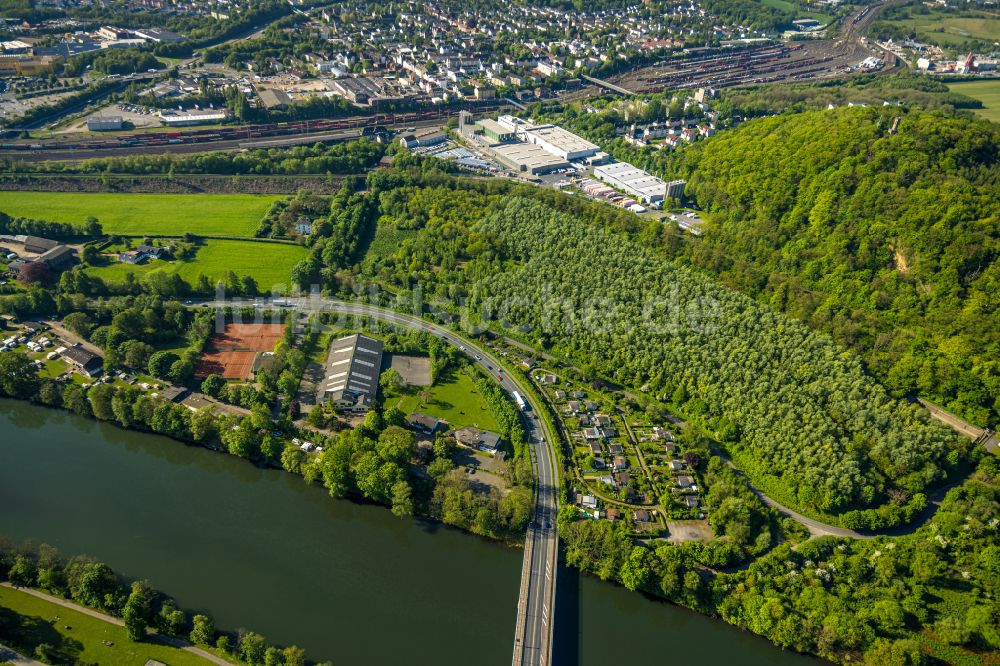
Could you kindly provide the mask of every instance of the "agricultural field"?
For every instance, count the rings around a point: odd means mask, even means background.
[[[952,46],[962,44],[971,39],[994,41],[1000,33],[1000,17],[984,12],[974,12],[974,15],[964,16],[956,16],[951,13],[932,11],[926,14],[912,15],[907,18],[893,19],[886,22],[915,32],[919,40],[935,42],[943,46]]]
[[[187,232],[201,235],[252,236],[258,224],[270,207],[281,196],[170,194],[99,193],[2,192],[0,196],[0,210],[12,216],[20,216],[59,222],[81,223],[89,216],[97,217],[106,233],[127,235],[180,236]]]
[[[497,432],[499,427],[492,413],[476,386],[474,378],[465,372],[451,371],[434,385],[423,390],[413,390],[399,400],[398,407],[407,415],[416,411],[447,421],[454,428],[469,426]]]
[[[201,666],[210,662],[199,656],[179,649],[151,641],[136,643],[127,638],[125,628],[7,587],[0,587],[0,642],[31,658],[37,645],[47,644],[66,657],[57,663],[97,663],[108,666],[129,666],[153,660],[177,666]]]
[[[142,265],[115,263],[104,266],[88,268],[88,272],[111,282],[123,282],[127,273],[135,274],[137,278],[156,272],[178,273],[185,281],[194,284],[202,273],[214,282],[231,270],[238,276],[248,275],[253,277],[261,291],[268,291],[275,285],[290,286],[290,275],[292,267],[307,254],[307,249],[299,245],[230,240],[208,240],[199,246],[195,258],[185,261],[170,261],[154,260]]]
[[[949,91],[959,93],[980,100],[985,108],[974,110],[977,115],[995,122],[1000,122],[1000,78],[999,79],[985,80],[968,81],[948,84]]]

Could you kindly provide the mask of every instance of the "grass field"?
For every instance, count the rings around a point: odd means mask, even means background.
[[[910,29],[916,32],[920,39],[937,42],[944,46],[961,44],[970,39],[994,41],[1000,34],[1000,18],[984,13],[976,12],[975,16],[957,16],[947,13],[933,11],[925,15],[914,15],[909,18],[887,21],[892,24]]]
[[[46,643],[55,647],[67,657],[61,663],[90,663],[105,666],[129,666],[140,665],[151,659],[175,666],[202,666],[210,662],[194,654],[172,647],[152,642],[134,643],[127,638],[124,628],[16,590],[0,586],[0,642],[32,658],[37,645]],[[59,617],[58,622],[51,622],[54,617]]]
[[[1000,122],[1000,79],[988,80],[970,81],[955,83],[947,83],[949,91],[963,94],[982,101],[984,108],[975,110],[976,114],[995,122]]]
[[[0,196],[0,210],[10,215],[62,222],[80,223],[90,216],[97,217],[106,233],[132,235],[164,235],[179,236],[186,232],[209,235],[252,236],[259,222],[274,201],[283,198],[274,196],[204,194],[198,195],[177,194],[2,192]]]
[[[193,285],[202,273],[214,282],[230,270],[240,276],[249,275],[253,277],[262,291],[269,291],[273,285],[290,285],[290,268],[307,254],[307,249],[297,245],[224,240],[207,240],[199,247],[194,259],[187,261],[163,261],[155,260],[143,265],[115,263],[99,267],[87,268],[88,272],[111,282],[122,282],[128,272],[139,278],[154,272],[176,273]]]
[[[472,426],[496,432],[499,427],[492,413],[476,387],[473,379],[464,372],[452,372],[448,377],[440,379],[438,383],[427,389],[431,394],[426,401],[421,398],[419,391],[403,396],[398,403],[399,408],[407,415],[416,411],[447,421],[453,427]]]

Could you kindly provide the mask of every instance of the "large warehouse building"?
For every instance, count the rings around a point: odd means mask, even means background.
[[[594,167],[594,176],[616,189],[623,191],[645,203],[653,203],[662,202],[666,195],[667,186],[666,182],[628,163],[622,162],[616,162],[609,164]]]
[[[323,390],[323,399],[331,401],[336,409],[360,413],[367,411],[371,406],[376,396],[381,371],[383,347],[382,342],[359,334],[355,334],[337,340],[332,343],[327,363],[325,384]]]
[[[492,152],[502,164],[517,172],[533,175],[544,174],[562,168],[568,167],[569,163],[566,159],[558,157],[548,152],[539,146],[527,143],[517,142],[495,145],[491,147]]]
[[[538,125],[524,130],[523,134],[527,142],[538,146],[551,154],[568,161],[583,159],[594,155],[601,150],[598,146],[560,127],[553,125]]]

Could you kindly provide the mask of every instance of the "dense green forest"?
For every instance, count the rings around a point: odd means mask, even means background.
[[[659,243],[658,229],[636,230],[642,244],[533,200],[454,189],[396,187],[377,192],[380,216],[372,251],[362,264],[359,279],[373,280],[396,291],[420,287],[427,298],[455,302],[464,298],[472,316],[513,331],[627,386],[648,386],[724,439],[752,478],[788,503],[817,512],[837,514],[844,525],[876,529],[907,520],[925,504],[924,491],[941,481],[962,457],[952,435],[908,404],[893,399],[865,373],[860,361],[821,335],[644,248]],[[396,251],[384,252],[379,237],[388,233],[401,240]]]
[[[997,424],[1000,407],[1000,331],[997,308],[1000,295],[1000,270],[996,262],[1000,247],[1000,126],[926,113],[852,108],[757,120],[685,152],[683,168],[689,177],[688,193],[708,212],[711,223],[704,236],[686,246],[687,260],[735,287],[820,330],[857,352],[895,395],[917,395],[932,400],[982,426]],[[903,116],[897,133],[891,136],[888,129],[895,115]]]
[[[685,410],[721,431],[724,418],[736,426],[727,433],[751,477],[777,476],[795,504],[830,513],[881,506],[894,497],[895,503],[922,508],[922,493],[958,460],[952,436],[940,426],[928,423],[915,407],[891,399],[864,372],[857,358],[838,349],[830,340],[696,274],[661,259],[639,245],[533,202],[509,199],[482,225],[482,233],[495,239],[503,256],[516,264],[480,283],[469,304],[487,317],[523,331],[530,326],[532,336],[561,353],[595,363],[602,373],[621,383],[687,399]],[[842,519],[859,527],[876,527],[906,518],[899,514],[872,516],[853,512]]]

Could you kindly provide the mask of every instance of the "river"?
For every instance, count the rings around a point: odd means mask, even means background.
[[[316,661],[332,660],[337,665],[509,664],[521,563],[520,551],[432,523],[397,519],[385,508],[329,498],[324,489],[277,470],[264,470],[226,455],[21,402],[0,399],[0,538],[49,543],[66,555],[88,553],[127,576],[145,578],[188,610],[206,610],[222,629],[250,628],[281,644],[298,644]],[[623,657],[638,663],[724,663],[737,660],[742,666],[816,663],[723,623],[565,570],[561,571],[557,634],[557,663],[587,666],[619,662]]]

